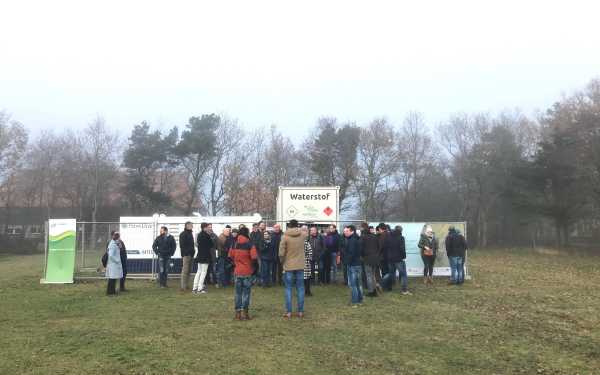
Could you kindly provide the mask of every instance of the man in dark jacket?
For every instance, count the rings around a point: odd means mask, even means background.
[[[402,226],[396,226],[394,230],[387,237],[384,245],[387,256],[388,264],[388,273],[384,279],[390,290],[396,279],[396,271],[397,269],[400,277],[402,295],[403,294],[407,295],[411,294],[408,290],[408,282],[406,268],[406,256],[405,239],[402,234]]]
[[[259,254],[264,247],[264,233],[266,229],[266,225],[262,220],[260,222],[253,224],[252,231],[250,235],[250,239]],[[262,271],[261,269],[263,264],[262,260],[262,256],[260,256],[261,261],[259,263],[259,271],[262,276]],[[264,282],[261,277],[257,283],[262,286]]]
[[[377,285],[375,277],[376,272],[379,272],[380,254],[378,238],[370,232],[370,228],[366,222],[361,225],[361,233],[360,240],[364,257],[364,265],[366,277],[366,283],[368,292],[366,296],[377,297],[377,292],[376,287]]]
[[[152,247],[154,252],[158,257],[159,275],[159,283],[160,287],[165,288],[167,287],[168,270],[170,259],[174,255],[176,248],[176,240],[168,233],[168,229],[165,225],[160,228],[160,235],[155,240]]]
[[[351,290],[351,304],[354,306],[361,304],[363,300],[363,296],[362,292],[361,283],[362,264],[361,259],[362,254],[361,243],[356,233],[356,229],[353,225],[349,225],[344,228],[344,236],[345,238],[343,251],[345,264],[348,270],[348,278]]]
[[[385,241],[390,232],[387,231],[387,227],[385,223],[380,223],[376,228],[376,233],[378,240],[380,255],[380,268],[381,276],[385,276],[388,272],[388,268],[387,255],[385,249]],[[378,283],[383,284],[382,278],[379,276]]]
[[[208,223],[201,223],[201,230],[197,236],[197,243],[198,251],[195,260],[196,263],[198,263],[198,267],[193,286],[192,291],[194,294],[201,293],[206,293],[205,282],[209,267],[214,257],[216,246],[212,236],[211,237],[212,225]]]
[[[194,256],[195,252],[195,248],[193,230],[193,224],[188,221],[185,225],[184,231],[181,232],[179,236],[179,243],[182,260],[181,285],[181,291],[187,291],[189,284],[189,277],[191,272],[192,266],[192,260]]]
[[[311,260],[311,277],[316,283],[315,272],[315,265],[319,266],[318,267],[319,278],[318,276],[319,281],[322,281],[322,257],[324,253],[324,240],[322,236],[318,233],[318,228],[314,226],[310,228],[309,242],[311,246],[313,256]]]
[[[273,230],[270,234],[271,240],[272,260],[273,258],[272,269],[272,282],[273,284],[277,283],[282,286],[283,280],[283,269],[279,259],[279,248],[282,236],[281,225],[277,223],[273,226]]]
[[[460,285],[464,283],[464,259],[466,255],[467,245],[466,239],[464,237],[454,226],[450,226],[448,234],[445,240],[446,251],[448,256],[451,269],[451,278],[449,283],[452,284]]]
[[[328,284],[331,282],[335,283],[337,274],[337,256],[340,252],[342,243],[342,240],[339,234],[335,225],[331,224],[328,229],[328,232],[324,239],[325,245],[325,251],[323,255],[324,259],[324,282]]]

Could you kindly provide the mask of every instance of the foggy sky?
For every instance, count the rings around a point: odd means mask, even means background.
[[[274,124],[291,137],[301,137],[322,114],[363,123],[382,115],[398,123],[408,110],[422,111],[429,125],[435,125],[457,111],[493,111],[518,107],[527,113],[548,108],[560,95],[582,87],[592,78],[600,76],[600,4],[592,1],[332,1],[220,1],[216,2],[180,1],[4,1],[0,3],[0,107],[33,131],[51,127],[82,128],[99,114],[127,136],[132,126],[143,120],[162,127],[183,126],[190,116],[223,111],[249,129]]]

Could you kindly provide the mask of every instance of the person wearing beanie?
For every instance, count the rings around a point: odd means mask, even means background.
[[[467,243],[464,237],[454,226],[450,226],[445,241],[446,250],[451,270],[451,276],[449,284],[460,285],[464,283],[464,260],[467,248]]]
[[[257,262],[258,260],[258,253],[256,248],[251,241],[248,228],[244,227],[239,229],[239,233],[235,244],[229,251],[229,257],[232,261],[234,265],[235,287],[235,296],[234,300],[235,312],[235,320],[250,320],[249,309],[251,298],[251,289],[254,282],[254,276],[258,268]]]

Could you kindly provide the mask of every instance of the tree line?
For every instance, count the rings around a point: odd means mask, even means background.
[[[558,246],[568,245],[574,225],[582,221],[597,223],[600,204],[600,80],[592,80],[586,87],[559,100],[540,115],[528,116],[518,110],[508,110],[497,113],[456,113],[435,127],[427,124],[422,113],[410,111],[400,123],[393,123],[383,117],[361,124],[340,121],[333,117],[321,117],[303,140],[290,139],[275,126],[247,131],[237,121],[225,115],[211,114],[190,117],[187,123],[167,129],[157,128],[144,121],[134,126],[130,134],[120,134],[98,116],[83,130],[45,130],[34,136],[20,123],[4,112],[0,112],[0,201],[8,217],[15,208],[38,207],[50,218],[55,207],[69,207],[79,220],[97,221],[100,216],[114,220],[121,214],[146,215],[161,211],[168,214],[239,215],[257,212],[268,218],[275,217],[275,199],[280,185],[339,186],[343,216],[378,221],[436,221],[467,220],[470,240],[480,246],[552,239]]]

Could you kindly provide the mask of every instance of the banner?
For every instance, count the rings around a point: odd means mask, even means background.
[[[45,278],[42,283],[73,283],[76,242],[76,219],[49,219],[48,246],[48,250],[46,262],[46,271]]]
[[[423,272],[424,266],[418,246],[421,234],[425,225],[431,226],[434,232],[434,236],[438,242],[438,249],[434,265],[434,276],[450,276],[451,272],[445,246],[445,240],[450,226],[454,226],[458,230],[466,237],[464,222],[439,222],[431,223],[421,222],[417,223],[411,222],[409,223],[395,222],[393,223],[385,223],[391,226],[392,231],[396,225],[402,226],[405,239],[407,257],[406,262],[407,272],[408,276],[423,276]],[[370,225],[377,226],[377,223],[371,223]],[[467,266],[465,262],[465,270],[467,270]]]

